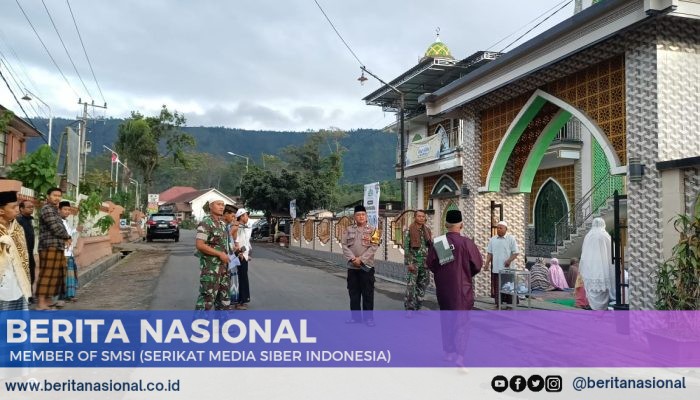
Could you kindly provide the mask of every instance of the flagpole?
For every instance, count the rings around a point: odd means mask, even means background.
[[[111,152],[111,161],[110,178],[111,181],[113,176],[113,171],[115,171],[115,162],[116,164],[116,173],[114,176],[115,187],[114,194],[118,193],[118,172],[119,156],[117,152],[103,144],[103,147]],[[112,189],[110,186],[110,197],[112,197]]]
[[[111,157],[110,176],[110,198],[112,197],[113,187],[112,188],[113,185],[112,184],[114,176],[114,155],[113,152]]]

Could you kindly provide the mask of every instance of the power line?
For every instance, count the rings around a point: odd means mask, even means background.
[[[38,87],[31,78],[27,71],[26,67],[11,45],[4,32],[0,28],[0,40],[5,44],[19,64],[20,69],[24,76],[29,82],[32,88],[35,93],[41,93],[37,88]],[[25,89],[27,86],[20,77],[20,81],[23,85]],[[7,56],[5,56],[6,61],[9,65],[9,60]]]
[[[568,2],[552,13],[537,24],[520,36],[515,40],[499,51],[501,53],[511,46],[540,25],[556,14],[571,3],[574,0],[569,0]]]
[[[490,50],[500,43],[513,36],[518,32],[547,14],[548,13],[561,5],[570,0],[564,0],[547,10],[522,26],[508,35],[486,48],[487,51]]]
[[[366,64],[362,63],[355,53],[341,35],[334,25],[317,0],[314,0],[314,1],[318,7],[337,35],[360,65],[363,66]]]
[[[25,92],[22,85],[17,81],[17,77],[15,76],[16,72],[13,71],[13,69],[2,52],[0,50],[0,66],[4,65],[7,67],[7,71],[10,77],[15,84],[16,89],[22,92]],[[40,118],[45,118],[32,103],[29,103],[29,107],[33,112],[33,114]]]
[[[75,28],[79,38],[87,61],[91,71],[92,75],[97,87],[101,97],[104,103],[106,103],[105,99],[100,86],[89,58],[81,35],[75,18],[72,9],[70,5],[69,0],[66,0],[67,5],[74,23]]]
[[[64,42],[48,8],[44,0],[41,1],[45,9],[53,27],[63,47],[65,52],[69,59],[73,67],[75,72],[87,93],[90,98],[94,98],[93,97],[90,92],[82,78]]]
[[[38,32],[35,28],[25,11],[22,7],[18,0],[15,0],[22,13],[32,29],[45,50],[52,61],[55,67],[56,67],[66,83],[76,96],[76,97],[80,97],[80,96],[70,83],[63,72],[58,65],[56,61],[41,38]]]
[[[1,70],[0,71],[0,76],[5,83],[18,105],[27,119],[28,124],[31,126],[38,132],[44,141],[48,144],[48,141],[44,134],[36,127],[30,118],[12,89]]]

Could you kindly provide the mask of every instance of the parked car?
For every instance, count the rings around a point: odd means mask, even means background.
[[[179,223],[174,213],[163,213],[162,212],[151,214],[147,222],[146,240],[150,243],[153,239],[160,238],[172,239],[176,242],[179,242]]]
[[[268,222],[264,219],[260,219],[253,224],[251,235],[251,238],[258,240],[264,238],[269,237],[270,232],[270,228]]]

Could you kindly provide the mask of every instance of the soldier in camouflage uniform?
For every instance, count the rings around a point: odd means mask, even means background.
[[[206,216],[197,227],[196,242],[200,264],[200,282],[199,295],[195,306],[195,310],[226,310],[230,308],[230,278],[228,270],[230,246],[229,241],[229,235],[226,229],[226,225],[223,220],[224,202],[220,200],[216,200],[209,203],[210,215]]]
[[[409,312],[420,309],[425,296],[425,291],[430,282],[430,274],[425,265],[425,261],[428,250],[428,245],[432,237],[430,229],[425,225],[426,219],[426,213],[422,210],[416,210],[414,218],[414,222],[405,233],[404,240],[404,262],[407,268],[407,278],[406,291],[404,301],[404,306]]]

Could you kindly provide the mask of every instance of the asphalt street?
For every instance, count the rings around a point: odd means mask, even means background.
[[[163,310],[193,310],[198,292],[199,263],[194,254],[194,231],[183,231],[178,243],[167,240],[122,246],[127,251],[132,251],[130,255],[87,285],[78,289],[78,302],[67,304],[66,309],[140,309]],[[251,291],[250,310],[347,310],[349,306],[345,270],[321,260],[303,255],[269,243],[254,243],[252,247],[252,257],[249,268]],[[378,279],[375,292],[375,310],[402,310],[404,286]]]

